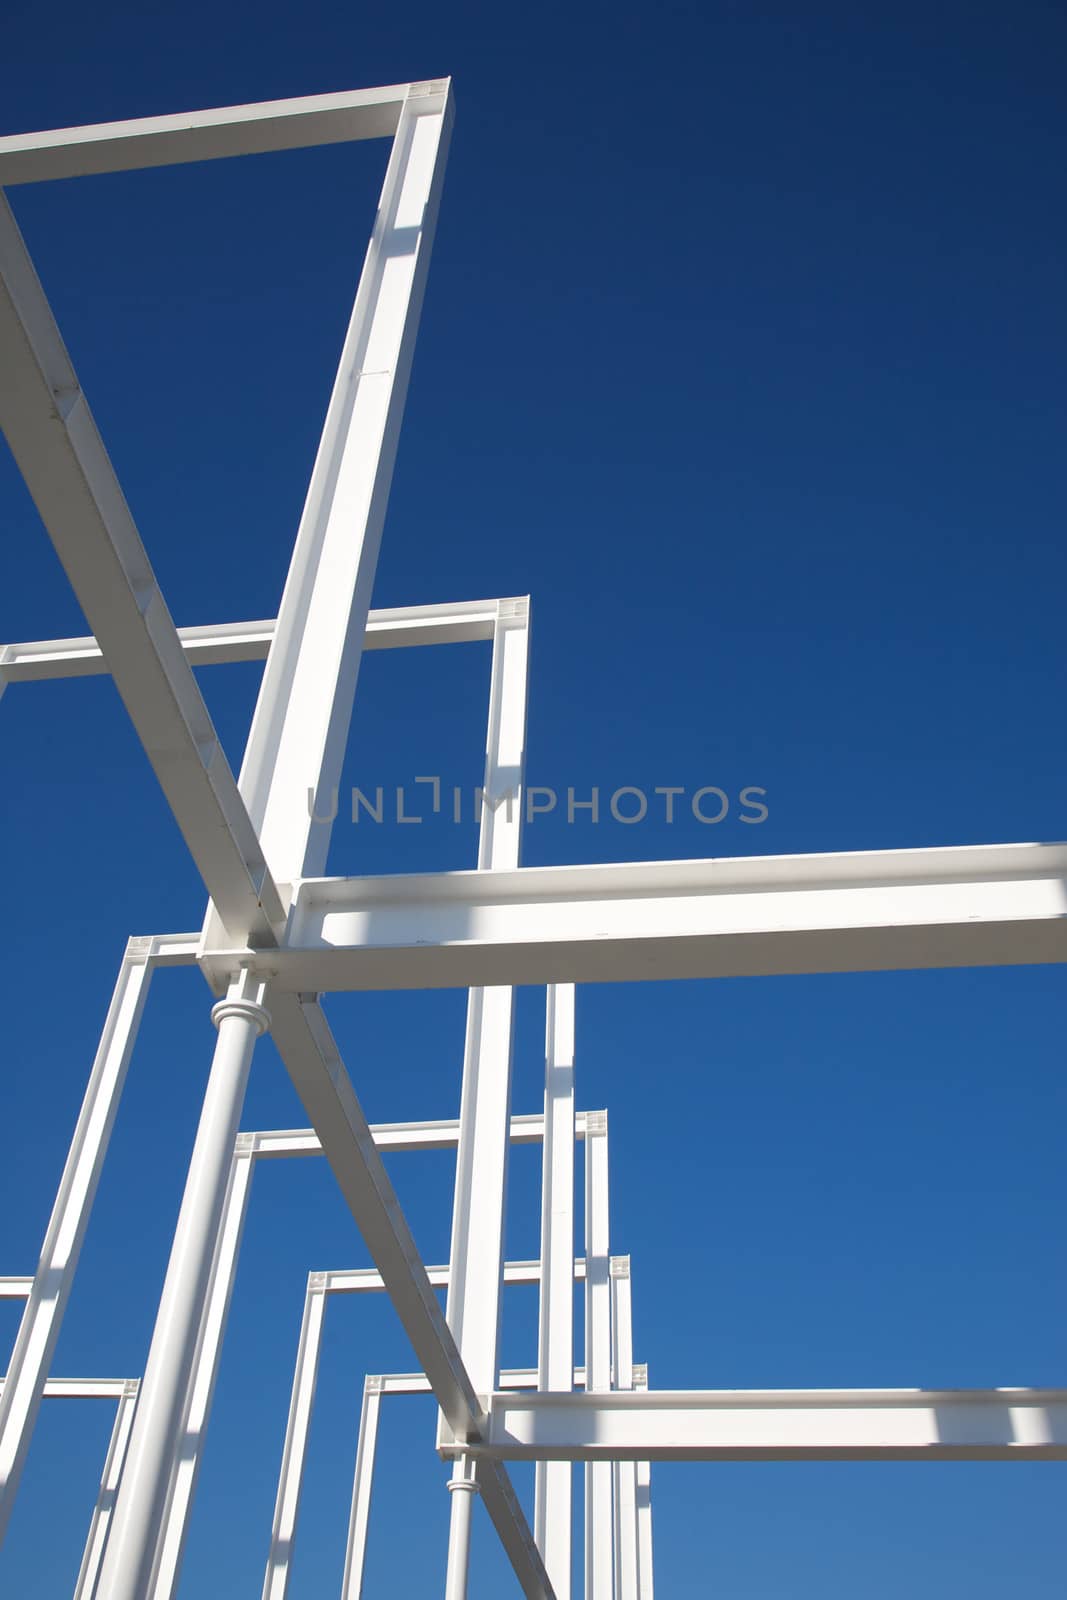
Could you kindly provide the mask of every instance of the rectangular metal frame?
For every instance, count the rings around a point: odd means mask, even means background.
[[[116,1412],[72,1600],[99,1600],[101,1571],[114,1504],[122,1474],[139,1390],[139,1379],[77,1379],[49,1378],[44,1382],[42,1398],[113,1400],[117,1402]],[[29,1295],[34,1280],[25,1279],[25,1295]],[[15,1298],[14,1291],[0,1291],[0,1297]],[[6,1377],[0,1377],[0,1396],[6,1385]],[[5,1279],[0,1282],[9,1285],[19,1280]]]
[[[285,1600],[290,1580],[324,1328],[326,1304],[331,1295],[379,1293],[386,1289],[380,1274],[373,1269],[344,1269],[312,1272],[308,1275],[269,1549],[261,1600]],[[504,1263],[503,1282],[532,1284],[541,1282],[541,1263],[532,1261]],[[451,1275],[449,1265],[427,1267],[427,1275],[436,1287],[448,1287]],[[573,1261],[573,1278],[580,1281],[585,1275],[585,1261]],[[355,1557],[346,1560],[345,1586],[351,1582]],[[357,1445],[357,1478],[360,1470],[360,1449]],[[353,1536],[350,1522],[349,1547]]]
[[[0,1295],[15,1294],[26,1301],[0,1400],[0,1543],[6,1532],[67,1305],[154,970],[158,967],[192,963],[196,955],[196,934],[131,937],[127,943],[56,1196],[34,1278],[0,1280]],[[11,1288],[19,1283],[29,1285],[25,1296]]]

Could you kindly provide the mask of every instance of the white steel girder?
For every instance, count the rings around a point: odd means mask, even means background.
[[[266,952],[207,951],[205,964],[214,983],[224,982],[238,960],[250,960],[280,988],[337,990],[430,988],[492,983],[596,982],[1067,962],[1067,844],[1011,844],[909,850],[526,868],[492,873],[458,872],[305,881],[297,887],[283,949]]]
[[[412,90],[439,86],[404,84],[195,111],[0,137],[0,185],[4,186],[223,158],[395,135],[403,106]]]
[[[486,1394],[497,1387],[509,1137],[514,995],[511,987],[472,989],[468,999],[450,1252],[451,1273],[445,1315],[475,1390]],[[494,638],[477,870],[491,872],[518,866],[520,853],[529,635],[528,607],[521,603],[498,616]],[[470,1507],[462,1460],[457,1462],[454,1477],[463,1487],[452,1496],[452,1521],[468,1522]]]
[[[543,1268],[539,1313],[538,1386],[541,1390],[564,1391],[571,1389],[574,1340],[574,1296],[569,1261],[574,1249],[575,1070],[574,1065],[575,993],[573,985],[555,985],[547,990],[544,1119],[541,1212],[541,1257]],[[539,1462],[535,1469],[534,1533],[559,1600],[571,1600],[572,1470],[569,1464]]]
[[[612,1330],[610,1276],[610,1227],[607,1111],[588,1115],[585,1151],[585,1351],[586,1393],[598,1394],[612,1389]],[[585,1472],[585,1600],[614,1600],[613,1504],[613,1470],[609,1460],[588,1461]]]
[[[613,1469],[615,1600],[640,1600],[640,1567],[639,1563],[637,1505],[638,1495],[637,1462],[615,1462]],[[634,1388],[632,1333],[632,1304],[629,1256],[611,1256],[610,1261],[610,1284],[612,1307],[612,1351],[613,1389],[627,1392]]]
[[[507,1460],[536,1459],[580,1460],[592,1463],[639,1461],[964,1460],[1067,1460],[1067,1389],[1004,1389],[980,1390],[641,1391],[561,1395],[496,1393],[491,1399],[487,1442],[470,1448]]]

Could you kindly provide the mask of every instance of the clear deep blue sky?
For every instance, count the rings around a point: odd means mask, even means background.
[[[1053,839],[1064,836],[1064,174],[1067,17],[1055,4],[775,4],[507,6],[68,5],[9,15],[0,56],[4,132],[453,74],[458,117],[375,598],[379,605],[530,593],[534,612],[529,777],[547,785],[763,785],[771,812],[764,826],[536,822],[525,838],[527,863]],[[1063,975],[1049,968],[584,988],[578,995],[578,1101],[611,1109],[613,1249],[633,1255],[637,1353],[659,1387],[1063,1384],[1065,1368]],[[273,615],[387,151],[380,143],[16,190],[11,197],[177,622]],[[3,877],[17,938],[4,959],[5,1158],[0,1164],[0,1271],[31,1272],[126,935],[198,926],[204,896],[109,682],[11,688],[1,702]],[[1048,1600],[1063,1593],[1063,1467],[1010,1465],[657,1468],[653,1484],[660,1594],[752,1600]],[[368,1259],[322,1163],[304,1161],[258,1173],[182,1595],[258,1596],[306,1272]],[[134,1375],[142,1367],[213,1040],[207,991],[194,973],[157,976],[57,1360],[61,1375]],[[488,664],[484,645],[372,656],[363,669],[346,783],[479,780]],[[337,1592],[361,1374],[413,1364],[387,1306],[362,1300],[332,1305],[292,1600]],[[330,1011],[368,1115],[378,1120],[456,1114],[464,995],[340,997]],[[20,1600],[69,1595],[110,1422],[109,1407],[46,1405],[0,1580]],[[367,1581],[374,1596],[440,1592],[448,1504],[427,1405],[395,1400],[386,1415]],[[82,617],[8,458],[0,462],[0,638],[82,633]],[[473,865],[474,829],[341,823],[331,871]],[[447,1255],[452,1165],[442,1156],[404,1156],[392,1172],[426,1258]],[[206,670],[201,681],[233,762],[239,760],[258,669]],[[245,1126],[299,1125],[304,1119],[269,1043],[257,1058]],[[520,993],[515,1108],[539,1107],[544,994]],[[535,1152],[513,1160],[509,1253],[537,1254]],[[508,1296],[504,1361],[534,1359],[533,1291]],[[511,1594],[489,1528],[479,1519],[472,1596]]]

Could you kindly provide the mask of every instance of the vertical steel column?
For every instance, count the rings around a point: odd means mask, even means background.
[[[639,1600],[639,1586],[637,1535],[637,1487],[636,1464],[632,1462],[617,1462],[613,1465],[615,1516],[614,1524],[615,1556],[615,1600]],[[619,1390],[633,1390],[632,1329],[632,1301],[629,1256],[611,1256],[610,1261],[610,1277],[612,1302],[613,1356],[614,1387]]]
[[[100,1574],[116,1497],[123,1470],[131,1432],[139,1387],[139,1380],[127,1380],[119,1400],[100,1485],[74,1593],[73,1600],[96,1600],[100,1593]]]
[[[499,1333],[503,1276],[505,1199],[510,1133],[510,1091],[513,1020],[513,989],[498,987],[471,990],[468,1005],[446,1316],[476,1393],[490,1393],[496,1386],[499,1369]],[[525,602],[504,602],[498,611],[494,637],[478,864],[480,870],[509,869],[519,865],[522,814],[528,655],[528,609]],[[458,1458],[453,1474],[447,1594],[466,1595],[467,1559],[455,1542],[469,1541],[470,1499],[477,1486],[473,1468],[465,1458]]]
[[[611,1301],[609,1271],[609,1213],[607,1111],[586,1113],[585,1168],[585,1363],[587,1391],[608,1391],[611,1387]],[[608,1462],[587,1463],[585,1469],[585,1600],[613,1600],[612,1464]]]
[[[574,1347],[574,1156],[575,1134],[574,1025],[575,990],[573,985],[552,985],[547,989],[546,1050],[541,1231],[541,1272],[539,1316],[538,1389],[569,1392],[573,1385]],[[558,1600],[569,1600],[571,1587],[572,1468],[569,1462],[537,1462],[535,1469],[534,1534]]]
[[[0,1401],[0,1542],[5,1533],[63,1319],[147,995],[152,972],[152,939],[132,938],[127,945],[54,1204],[37,1269],[20,1324]]]
[[[377,1434],[382,1394],[382,1379],[369,1374],[365,1380],[360,1420],[341,1600],[361,1600],[375,1460]]]
[[[236,1141],[215,1254],[212,1263],[206,1307],[189,1383],[182,1425],[177,1437],[151,1600],[171,1600],[176,1591],[188,1528],[189,1515],[197,1483],[235,1277],[241,1237],[245,1221],[255,1159],[252,1135],[239,1134]]]
[[[264,986],[245,974],[211,1011],[218,1037],[130,1441],[128,1465],[118,1497],[103,1569],[103,1591],[109,1600],[143,1600],[150,1593],[175,1456],[196,1349],[204,1318],[211,1270],[231,1166],[232,1154],[256,1038],[270,1025],[264,1005]]]
[[[445,1600],[465,1600],[468,1580],[473,1499],[479,1488],[476,1475],[476,1462],[469,1456],[458,1461],[448,1485],[451,1497],[449,1542],[445,1589]]]
[[[636,1463],[637,1501],[638,1591],[641,1600],[654,1600],[651,1488],[651,1467],[648,1461]],[[635,1364],[633,1368],[633,1379],[635,1391],[648,1392],[648,1365]]]
[[[284,1600],[288,1588],[318,1370],[326,1302],[326,1273],[316,1272],[309,1275],[296,1359],[271,1536],[271,1541],[262,1591],[262,1600]]]

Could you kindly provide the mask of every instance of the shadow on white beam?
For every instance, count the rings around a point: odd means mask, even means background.
[[[910,850],[526,868],[502,871],[305,880],[298,885],[283,948],[259,953],[213,950],[204,959],[210,982],[221,986],[239,958],[251,960],[280,990],[323,991],[642,980],[1067,962],[1067,845],[1015,844]]]
[[[495,1393],[491,1398],[487,1443],[465,1447],[503,1460],[544,1459],[597,1461],[1008,1460],[1067,1460],[1067,1389],[1008,1389],[986,1390],[639,1391],[564,1395]]]

